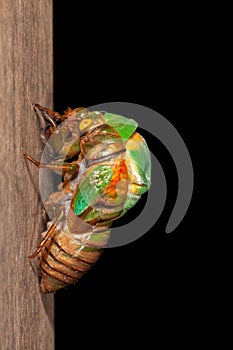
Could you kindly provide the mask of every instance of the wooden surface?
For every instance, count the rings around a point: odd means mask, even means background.
[[[22,154],[27,152],[36,158],[40,158],[41,145],[37,120],[32,107],[32,103],[38,103],[52,108],[52,0],[33,1],[11,0],[0,0],[0,164],[0,326],[0,350],[41,350],[49,350],[54,349],[53,304],[53,295],[42,296],[39,291],[37,276],[33,271],[27,257],[35,247],[39,232],[43,230],[40,215],[41,206],[38,196],[38,169],[30,165],[27,167]]]

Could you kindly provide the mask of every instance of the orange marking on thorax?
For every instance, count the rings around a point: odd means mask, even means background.
[[[122,160],[114,166],[112,170],[114,171],[114,173],[110,182],[106,189],[106,192],[108,196],[113,197],[116,195],[116,186],[118,182],[122,179],[128,179],[128,174],[126,165],[124,160]]]

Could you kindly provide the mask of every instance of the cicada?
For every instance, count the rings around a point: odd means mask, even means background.
[[[62,114],[36,104],[34,109],[42,124],[41,131],[41,138],[48,144],[51,160],[47,163],[37,161],[28,154],[24,154],[25,158],[32,162],[39,168],[47,168],[62,174],[61,181],[56,191],[49,195],[44,205],[45,210],[48,216],[47,229],[42,235],[42,239],[36,250],[29,258],[39,257],[40,290],[44,293],[54,292],[78,281],[100,257],[103,248],[107,245],[110,235],[110,228],[113,222],[122,216],[137,203],[143,193],[150,189],[151,165],[150,153],[144,138],[136,131],[137,125],[135,120],[107,112],[93,111],[84,108],[68,109]]]

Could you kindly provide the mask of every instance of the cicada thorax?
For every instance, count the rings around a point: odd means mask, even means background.
[[[99,112],[90,112],[85,109],[68,110],[63,116],[37,105],[37,109],[45,114],[50,128],[46,127],[42,132],[43,138],[49,138],[48,142],[51,154],[55,159],[49,163],[53,165],[63,163],[62,172],[64,181],[59,185],[58,190],[50,195],[45,204],[45,209],[51,220],[48,224],[48,229],[44,234],[44,238],[39,249],[39,259],[40,283],[42,292],[52,292],[76,282],[98,259],[101,254],[102,249],[108,242],[112,222],[121,216],[138,201],[142,193],[146,191],[149,185],[150,169],[147,164],[148,152],[146,144],[142,137],[135,131],[137,124],[132,120],[110,114],[103,114]]]

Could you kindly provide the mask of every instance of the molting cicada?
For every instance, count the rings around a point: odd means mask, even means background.
[[[52,160],[47,163],[38,162],[27,154],[23,155],[39,168],[47,168],[62,174],[62,182],[58,185],[58,190],[49,195],[44,205],[49,218],[47,225],[47,231],[42,234],[42,240],[30,258],[39,257],[39,265],[40,287],[43,293],[53,292],[78,281],[81,276],[91,268],[101,254],[101,249],[107,245],[110,233],[110,227],[114,221],[135,205],[143,193],[147,191],[150,185],[151,165],[150,153],[146,143],[142,136],[136,132],[137,124],[134,120],[106,112],[92,111],[82,108],[68,109],[63,115],[38,105],[34,105],[35,111],[41,122],[41,137],[47,144]]]

